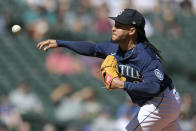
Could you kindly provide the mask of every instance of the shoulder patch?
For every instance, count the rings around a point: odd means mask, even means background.
[[[164,77],[160,70],[159,69],[155,69],[154,71],[155,75],[158,79],[162,81],[164,78]]]

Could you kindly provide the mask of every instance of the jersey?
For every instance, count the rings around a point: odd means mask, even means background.
[[[133,48],[127,51],[122,51],[117,43],[108,42],[97,44],[96,44],[89,42],[79,42],[67,41],[57,40],[57,43],[59,47],[65,47],[70,49],[82,55],[97,57],[105,59],[104,58],[108,55],[114,55],[116,58],[118,62],[118,70],[122,75],[123,76],[127,78],[127,80],[124,84],[124,89],[128,94],[131,98],[134,103],[139,105],[140,106],[141,106],[147,101],[158,95],[164,90],[168,87],[172,88],[172,80],[164,73],[161,61],[154,51],[145,44],[143,43],[139,43]],[[144,81],[136,83],[131,81],[130,79],[133,79],[137,77],[141,77]]]

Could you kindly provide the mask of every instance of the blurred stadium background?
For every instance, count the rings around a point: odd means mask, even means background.
[[[0,3],[0,131],[64,131],[118,131],[123,130],[123,126],[129,121],[138,108],[132,104],[123,91],[107,91],[100,87],[104,86],[100,77],[99,66],[102,60],[98,59],[84,57],[66,49],[55,49],[45,53],[36,49],[36,44],[40,41],[47,39],[56,39],[80,41],[92,41],[96,43],[100,43],[109,40],[111,36],[111,28],[113,23],[106,18],[109,16],[116,16],[123,8],[135,8],[141,11],[145,16],[147,23],[145,28],[149,39],[162,53],[161,53],[166,62],[165,67],[166,71],[172,78],[182,98],[182,103],[180,121],[183,131],[196,131],[196,96],[194,95],[196,91],[196,55],[195,51],[196,47],[195,41],[196,27],[196,0],[123,0],[119,1],[109,0],[1,0]],[[18,35],[12,34],[11,29],[13,24],[18,24],[22,26],[22,32]]]

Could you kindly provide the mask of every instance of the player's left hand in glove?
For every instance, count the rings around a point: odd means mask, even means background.
[[[121,81],[126,81],[126,78],[121,76],[117,71],[117,60],[114,56],[110,55],[108,55],[103,62],[101,66],[101,70],[103,79],[107,89],[111,89],[111,84],[113,79],[117,77],[119,77]]]

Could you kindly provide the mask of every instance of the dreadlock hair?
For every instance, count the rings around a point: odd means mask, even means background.
[[[141,42],[145,44],[153,50],[163,63],[165,63],[165,61],[161,55],[160,56],[160,51],[150,42],[149,41],[146,36],[144,29],[137,28],[137,32],[138,40],[137,42]]]

